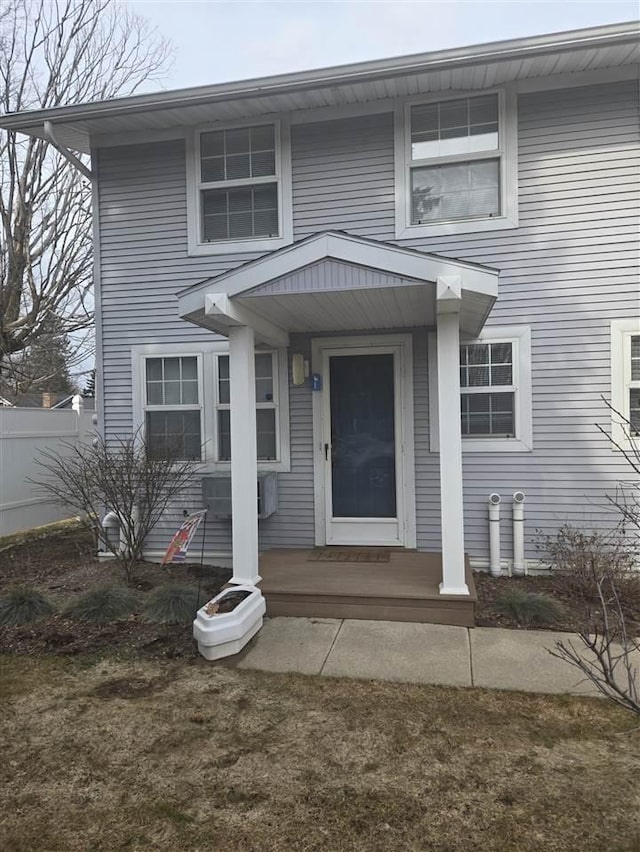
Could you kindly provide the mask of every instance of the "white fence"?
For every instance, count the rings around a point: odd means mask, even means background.
[[[77,412],[73,410],[61,410],[0,407],[0,536],[27,529],[69,517],[71,513],[53,502],[48,495],[29,482],[29,478],[41,478],[43,472],[37,465],[35,461],[40,451],[47,450],[63,453],[65,444],[91,440],[93,431],[92,412]]]

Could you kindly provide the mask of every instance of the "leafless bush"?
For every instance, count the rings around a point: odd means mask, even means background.
[[[640,440],[630,421],[607,403],[624,438],[620,442],[603,427],[597,426],[627,462],[631,471],[631,478],[618,483],[616,493],[608,497],[608,506],[617,513],[619,522],[611,534],[595,533],[588,535],[570,527],[563,527],[555,538],[547,541],[547,554],[554,567],[554,583],[561,594],[581,604],[582,625],[578,635],[579,645],[570,639],[559,641],[550,653],[575,667],[604,695],[623,708],[640,716],[640,574],[638,562],[640,551]]]
[[[93,526],[97,541],[118,560],[124,570],[127,580],[131,581],[136,563],[141,560],[145,540],[172,500],[194,480],[199,462],[179,457],[177,452],[165,454],[161,457],[149,451],[147,443],[140,434],[107,442],[102,438],[97,438],[94,445],[66,445],[62,453],[43,451],[37,461],[45,475],[30,482],[51,494],[56,501],[87,517]],[[105,510],[114,512],[120,524],[120,539],[114,542],[107,534],[101,523]]]
[[[596,585],[600,602],[600,618],[589,627],[585,625],[578,635],[579,645],[569,639],[558,641],[550,654],[565,661],[576,668],[606,697],[625,709],[640,716],[640,673],[638,667],[640,660],[640,640],[637,635],[630,635],[621,597],[616,586],[616,580],[610,576],[602,576]]]
[[[627,618],[640,620],[640,575],[635,568],[635,555],[628,543],[617,531],[587,533],[567,524],[560,528],[556,535],[548,537],[543,542],[544,557],[552,569],[552,587],[558,597],[571,603],[572,608],[578,612],[585,627],[592,629],[602,616],[602,603],[603,589],[615,589],[620,598],[623,611]]]

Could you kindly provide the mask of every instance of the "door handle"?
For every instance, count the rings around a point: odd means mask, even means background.
[[[325,443],[324,446],[325,461],[327,461],[330,447],[329,443]]]

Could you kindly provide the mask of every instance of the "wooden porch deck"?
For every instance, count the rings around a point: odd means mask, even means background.
[[[466,580],[471,594],[467,597],[439,595],[441,575],[441,554],[372,547],[327,547],[309,550],[287,549],[270,550],[260,555],[259,569],[262,580],[260,585],[266,600],[267,615],[366,619],[444,624],[470,627],[474,625],[476,593],[472,572],[467,561]]]

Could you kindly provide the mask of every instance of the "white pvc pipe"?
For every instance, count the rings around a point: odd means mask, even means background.
[[[514,576],[524,576],[526,573],[526,568],[524,554],[524,508],[525,496],[522,491],[516,491],[513,495],[513,572]]]
[[[501,498],[496,492],[489,495],[489,526],[490,572],[492,577],[501,577],[500,535],[500,508]]]

